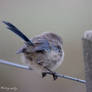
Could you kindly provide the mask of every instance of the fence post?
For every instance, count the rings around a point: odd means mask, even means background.
[[[85,72],[86,84],[87,92],[92,92],[92,30],[88,31],[86,31],[83,36],[82,40],[83,44],[83,50],[84,60],[85,68]]]

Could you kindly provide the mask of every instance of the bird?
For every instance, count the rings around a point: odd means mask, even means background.
[[[24,44],[20,49],[15,52],[18,54],[23,53],[23,56],[25,60],[25,62],[30,68],[40,70],[42,75],[42,79],[43,78],[48,74],[45,72],[50,72],[52,75],[54,80],[58,79],[57,78],[56,73],[54,71],[61,65],[64,60],[64,54],[63,45],[63,41],[61,37],[62,36],[57,35],[56,33],[50,32],[44,32],[39,35],[36,36],[31,38],[30,40],[25,34],[24,34],[16,27],[11,23],[9,22],[3,21],[4,24],[6,24],[8,29],[13,32],[21,38],[22,38],[23,41],[24,39]]]

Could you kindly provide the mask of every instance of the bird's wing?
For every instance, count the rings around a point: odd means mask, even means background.
[[[48,40],[44,39],[38,39],[40,40],[36,40],[38,41],[33,44],[35,44],[34,51],[38,52],[41,51],[49,51],[50,49],[49,43]]]
[[[25,45],[16,52],[17,54],[22,53],[26,53],[26,52],[30,53],[37,52],[44,52],[45,50],[45,52],[50,50],[50,47],[48,41],[46,39],[42,39],[38,40],[38,39],[35,41],[33,41],[34,46],[30,46],[29,43],[25,43]],[[29,49],[30,48],[30,50],[26,50]]]

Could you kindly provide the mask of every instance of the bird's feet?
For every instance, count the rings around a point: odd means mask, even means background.
[[[42,78],[46,77],[47,73],[48,74],[52,75],[53,79],[56,80],[58,78],[55,72],[51,71],[47,72],[42,72]]]
[[[46,66],[45,68],[50,72],[46,74],[50,74],[49,73],[53,76],[54,81],[55,80],[58,78],[56,74],[56,72],[54,72],[48,68]]]
[[[47,73],[46,72],[42,72],[42,78],[46,77]]]
[[[51,72],[52,75],[54,80],[56,80],[58,78],[55,72]]]

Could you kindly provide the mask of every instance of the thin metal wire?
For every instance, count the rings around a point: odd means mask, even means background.
[[[32,68],[31,67],[19,64],[13,63],[12,62],[0,59],[0,63],[3,64],[4,64],[16,67],[17,68],[25,69],[28,70],[32,70]],[[78,82],[83,83],[85,84],[86,82],[87,81],[83,80],[69,76],[62,74],[55,73],[57,77],[63,78],[71,80]],[[52,73],[50,72],[45,72],[48,74],[52,75]]]

